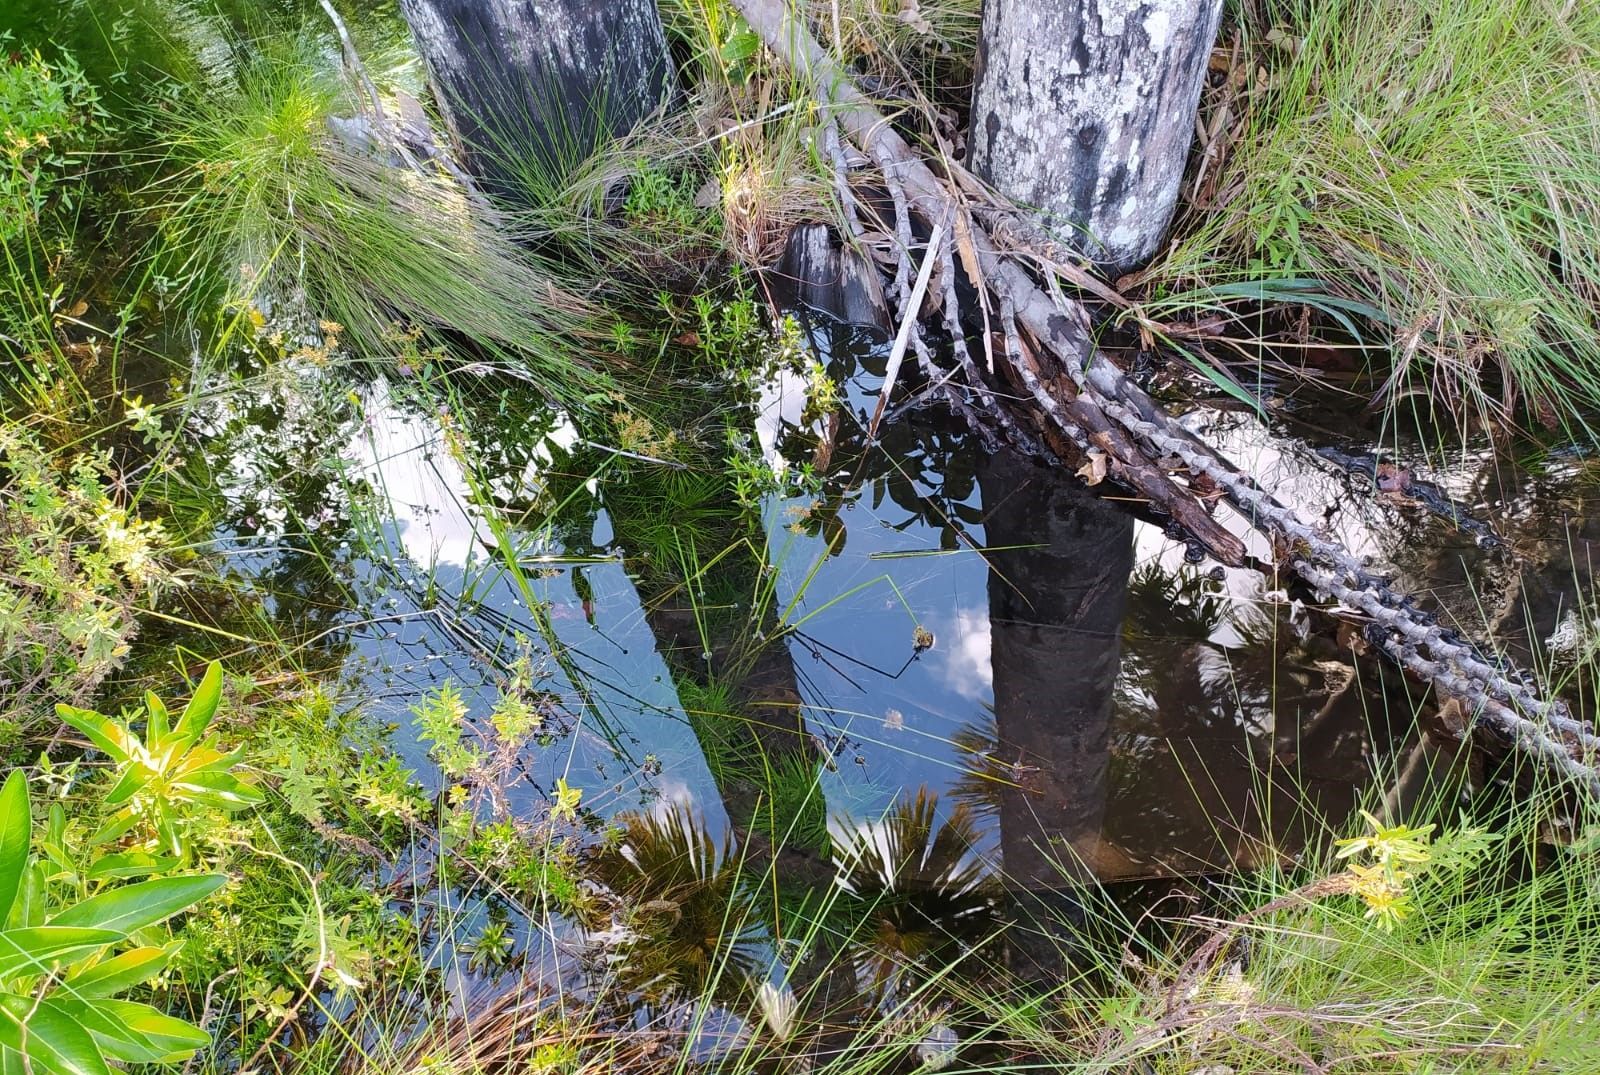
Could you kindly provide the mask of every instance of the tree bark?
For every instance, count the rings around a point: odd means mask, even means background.
[[[425,62],[440,106],[471,166],[495,194],[526,199],[530,183],[558,181],[605,140],[627,132],[669,99],[676,82],[655,0],[399,0]]]
[[[1222,0],[984,0],[969,142],[971,168],[1008,198],[1037,208],[1045,224],[1113,277],[1138,266],[1155,253],[1171,220],[1194,128],[1194,119],[1206,66],[1221,16]]]

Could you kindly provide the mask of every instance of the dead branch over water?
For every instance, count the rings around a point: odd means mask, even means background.
[[[1370,618],[1369,638],[1392,658],[1444,694],[1463,700],[1480,725],[1553,771],[1600,796],[1600,740],[1589,723],[1574,718],[1563,702],[1541,698],[1526,673],[1495,660],[1388,585],[1342,546],[1313,529],[1248,475],[1177,423],[1094,347],[1088,311],[1062,291],[1059,280],[1080,283],[1058,250],[1028,219],[947,157],[940,176],[856,87],[782,0],[734,0],[735,5],[772,51],[806,80],[839,129],[866,159],[853,163],[844,152],[832,152],[840,190],[848,192],[848,171],[870,162],[878,171],[893,203],[897,258],[889,296],[932,385],[987,438],[993,429],[1022,450],[1062,460],[1078,449],[1104,452],[1110,475],[1149,499],[1225,564],[1244,562],[1244,544],[1211,516],[1190,484],[1200,480],[1215,487],[1256,529],[1271,537],[1284,565],[1315,589]],[[941,263],[940,314],[954,342],[954,368],[940,369],[918,328],[923,294],[909,283],[919,275],[912,261],[912,217],[920,218],[933,234],[923,264]],[[989,369],[981,369],[968,350],[952,267],[957,257],[980,297]],[[857,203],[846,193],[841,198],[857,235]],[[1015,414],[1007,414],[1007,398],[1024,402]]]

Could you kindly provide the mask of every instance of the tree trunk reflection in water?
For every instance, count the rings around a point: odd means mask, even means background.
[[[1134,565],[1133,518],[1065,474],[1043,470],[1008,452],[983,459],[977,470],[985,508],[985,543],[994,549],[1043,543],[1043,547],[991,554],[989,591],[994,706],[1001,763],[1014,764],[1009,781],[998,792],[1003,868],[1010,884],[1036,900],[1074,880],[1089,880],[1103,856],[1101,834],[1107,799],[1113,691],[1118,674],[1129,578]],[[1016,940],[1023,962],[1048,965],[1051,940],[1026,928]]]

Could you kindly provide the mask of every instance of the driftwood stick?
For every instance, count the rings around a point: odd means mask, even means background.
[[[1112,475],[1151,499],[1225,563],[1243,562],[1244,545],[1150,459],[1176,457],[1191,474],[1207,476],[1258,530],[1283,537],[1288,567],[1318,590],[1369,617],[1383,650],[1416,675],[1468,703],[1480,721],[1558,774],[1600,796],[1600,739],[1589,724],[1574,719],[1559,702],[1542,699],[1522,676],[1493,665],[1473,645],[1436,626],[1409,598],[1394,592],[1335,542],[1321,535],[1210,447],[1170,418],[1114,365],[1097,354],[1085,308],[1039,286],[1022,261],[1030,261],[1094,293],[1105,289],[1087,284],[1057,245],[1037,242],[1018,214],[997,200],[1004,248],[975,220],[964,227],[963,257],[975,260],[983,287],[998,301],[1006,344],[1006,372],[1043,417],[1047,440],[1105,451]],[[960,210],[960,191],[982,188],[958,166],[946,163],[950,178],[942,181],[817,43],[783,0],[734,0],[734,4],[770,49],[813,85],[818,98],[845,132],[884,174],[894,201],[902,251],[910,249],[908,211],[933,224]],[[910,260],[903,252],[896,290],[905,311]],[[946,323],[960,324],[954,311],[945,310]],[[974,393],[983,383],[966,370]]]
[[[943,240],[945,222],[941,219],[935,226],[910,295],[902,302],[902,321],[888,359],[883,385],[867,431],[869,440],[874,438],[889,398],[893,390],[908,343],[915,332],[922,302]]]

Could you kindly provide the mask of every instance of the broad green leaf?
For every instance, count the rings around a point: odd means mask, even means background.
[[[244,783],[230,773],[193,773],[172,786],[187,791],[199,802],[222,809],[235,810],[260,803],[264,797],[259,790]]]
[[[145,982],[160,972],[170,959],[176,948],[175,944],[162,947],[146,946],[124,952],[66,977],[62,988],[75,996],[91,999],[106,998]]]
[[[171,811],[165,803],[159,803],[157,807],[158,814],[157,831],[162,841],[162,846],[172,855],[184,857],[185,847],[181,831]]]
[[[49,808],[43,835],[38,841],[39,848],[44,854],[44,858],[57,867],[56,875],[71,875],[75,873],[75,861],[65,848],[66,818],[64,807],[59,803],[53,803]]]
[[[9,923],[19,926],[29,927],[43,924],[44,914],[47,905],[46,894],[47,877],[45,864],[34,861],[26,872]]]
[[[98,846],[116,840],[135,826],[139,820],[138,816],[130,810],[125,810],[114,816],[89,838],[89,845]]]
[[[142,766],[131,765],[124,767],[117,782],[107,793],[102,802],[107,807],[118,807],[129,800],[148,783],[150,773]]]
[[[90,1034],[70,1018],[57,1011],[38,1005],[33,997],[0,994],[0,1044],[25,1054],[33,1075],[111,1075],[101,1051]]]
[[[25,1059],[19,1051],[6,1047],[0,1046],[0,1075],[29,1075]]]
[[[165,705],[155,693],[146,691],[146,707],[148,718],[145,739],[146,747],[153,752],[160,749],[168,738],[170,726],[170,718]]]
[[[141,850],[105,855],[95,860],[87,872],[87,878],[92,881],[141,877],[168,872],[177,867],[181,860],[168,856],[155,856]]]
[[[94,1001],[66,995],[57,992],[41,1001],[41,1007],[47,1007],[80,1025],[92,1035],[106,1054],[116,1059],[132,1063],[154,1063],[179,1055],[189,1054],[209,1043],[209,1036],[186,1022],[163,1014],[147,1005],[107,1000]]]
[[[130,733],[102,714],[58,703],[57,714],[63,722],[81,732],[100,750],[116,761],[128,761],[136,751],[137,745]]]
[[[226,876],[213,874],[158,878],[116,888],[81,901],[49,920],[51,925],[90,926],[129,933],[164,920],[212,893],[226,881]]]
[[[4,924],[14,904],[27,864],[31,833],[31,817],[26,777],[21,770],[12,770],[0,791],[0,927]]]
[[[186,1054],[210,1044],[210,1035],[200,1028],[186,1021],[170,1016],[147,1004],[122,1000],[104,1000],[95,1005],[134,1032],[139,1034],[163,1051],[163,1058],[169,1058],[176,1054]]]
[[[227,771],[244,760],[243,748],[225,754],[214,749],[209,743],[192,748],[183,758],[176,771],[178,775],[187,775],[191,773],[204,772]]]
[[[175,733],[177,740],[186,746],[197,742],[214,717],[220,703],[223,677],[221,663],[213,661],[209,665],[194,693],[177,722]]]
[[[0,932],[0,981],[18,976],[41,974],[48,970],[53,962],[67,956],[85,954],[121,940],[127,935],[123,932],[98,928],[41,926],[19,928]]]

